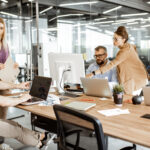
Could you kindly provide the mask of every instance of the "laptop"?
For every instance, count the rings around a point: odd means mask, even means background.
[[[65,106],[76,109],[81,111],[85,111],[97,105],[94,103],[83,102],[73,101],[75,102],[71,102],[65,105]]]
[[[32,98],[30,99],[26,102],[22,103],[22,105],[31,105],[41,103],[41,102],[46,100],[48,95],[52,79],[52,78],[37,76],[36,75],[32,83],[32,85],[30,91],[30,93],[28,94],[30,94]]]
[[[84,78],[80,78],[83,86],[84,92],[86,95],[93,96],[101,97],[112,98],[112,93],[109,86],[108,81],[107,79],[98,79]]]
[[[144,101],[145,105],[150,105],[150,87],[143,87],[143,89]]]

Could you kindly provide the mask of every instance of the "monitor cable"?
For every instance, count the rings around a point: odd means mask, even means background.
[[[63,86],[62,88],[62,83],[64,75],[66,72],[71,71],[71,67],[67,68],[69,69],[64,69],[62,75],[60,83],[60,87],[63,91],[64,92],[65,92]]]

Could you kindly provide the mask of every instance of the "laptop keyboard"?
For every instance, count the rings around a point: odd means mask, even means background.
[[[44,101],[42,99],[34,97],[33,97],[26,102],[28,102],[32,103],[33,102]]]

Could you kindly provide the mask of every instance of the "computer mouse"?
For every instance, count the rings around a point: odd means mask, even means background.
[[[136,105],[137,104],[141,104],[142,100],[142,96],[133,96],[132,99],[132,103]]]

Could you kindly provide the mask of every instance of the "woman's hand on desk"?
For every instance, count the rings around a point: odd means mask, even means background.
[[[4,69],[5,67],[5,65],[1,63],[0,64],[0,70]]]
[[[19,66],[18,63],[14,63],[14,67],[16,70]]]
[[[22,96],[18,98],[22,100],[22,102],[25,102],[29,100],[30,98],[31,100],[31,95],[27,94],[22,94]]]
[[[17,85],[18,90],[19,89],[27,89],[27,91],[30,87],[30,82],[23,82]]]

